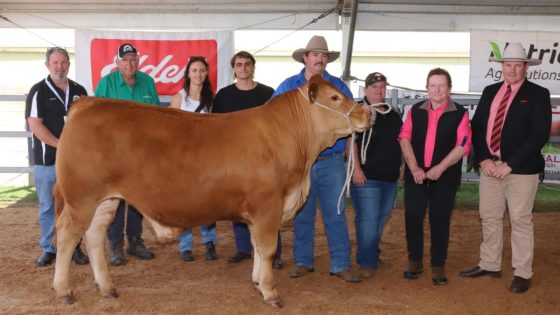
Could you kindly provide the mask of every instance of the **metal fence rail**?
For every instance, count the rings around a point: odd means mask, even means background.
[[[28,166],[24,167],[0,166],[0,173],[33,173],[32,161],[30,160],[33,156],[31,142],[32,133],[29,131],[0,131],[0,138],[28,138]],[[387,99],[387,102],[396,110],[403,113],[407,107],[421,101],[421,99],[401,98],[397,97],[398,93],[397,90],[393,90],[391,98]],[[454,96],[453,100],[462,105],[467,109],[473,111],[478,103],[478,96],[468,96],[464,98],[460,96]],[[27,96],[23,95],[0,95],[0,101],[19,101],[24,102]],[[478,175],[475,173],[463,173],[462,177],[463,181],[478,181]],[[557,181],[560,180],[560,174],[546,174],[545,179],[553,180]],[[560,142],[560,136],[550,137],[550,142]],[[560,98],[553,98],[553,103],[560,104]]]

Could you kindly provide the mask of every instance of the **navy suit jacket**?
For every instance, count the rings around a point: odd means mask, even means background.
[[[525,80],[519,89],[508,110],[502,130],[500,151],[502,160],[506,162],[512,169],[512,174],[535,174],[544,171],[544,160],[541,153],[541,149],[549,139],[552,115],[551,110],[551,102],[549,90],[529,81]],[[491,157],[489,146],[486,140],[487,128],[491,104],[503,82],[499,82],[486,87],[483,92],[471,123],[472,129],[472,139],[475,156],[475,160],[477,164]]]

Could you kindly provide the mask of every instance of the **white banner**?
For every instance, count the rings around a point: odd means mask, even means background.
[[[76,30],[75,35],[75,44],[76,80],[87,89],[88,94],[92,95],[100,78],[117,69],[115,62],[118,47],[124,43],[130,43],[137,48],[140,59],[139,70],[148,74],[154,78],[159,96],[171,96],[177,93],[182,87],[185,67],[190,56],[202,56],[206,58],[209,64],[209,77],[215,91],[233,82],[233,75],[229,61],[234,52],[234,37],[232,31],[216,32],[132,32],[110,31]]]
[[[470,70],[469,91],[474,92],[481,92],[485,86],[502,81],[502,68],[500,63],[494,62],[490,62],[489,59],[493,55],[492,50],[492,45],[498,48],[502,54],[506,44],[517,42],[522,43],[529,57],[542,60],[540,65],[529,67],[526,78],[533,82],[549,89],[552,94],[560,94],[560,33],[544,32],[520,32],[506,31],[502,32],[492,31],[471,31],[470,60]]]
[[[560,156],[559,154],[555,154],[543,153],[543,157],[545,161],[545,173],[550,174],[560,174]]]

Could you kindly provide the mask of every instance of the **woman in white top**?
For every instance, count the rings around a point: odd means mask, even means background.
[[[173,97],[170,107],[177,108],[187,111],[193,112],[208,113],[212,112],[212,107],[214,95],[210,81],[208,77],[208,64],[205,57],[197,56],[190,57],[185,70],[183,89]],[[210,225],[201,225],[200,232],[202,236],[202,243],[206,245],[206,251],[205,260],[214,260],[218,258],[215,249],[215,245],[217,242],[216,227],[215,223]],[[192,230],[188,229],[179,237],[180,243],[180,256],[183,261],[187,262],[195,260],[192,254],[192,245],[193,241]]]

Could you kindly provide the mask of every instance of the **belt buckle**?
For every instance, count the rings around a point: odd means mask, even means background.
[[[495,162],[502,162],[501,158],[497,156],[493,155],[491,155],[490,159]]]

